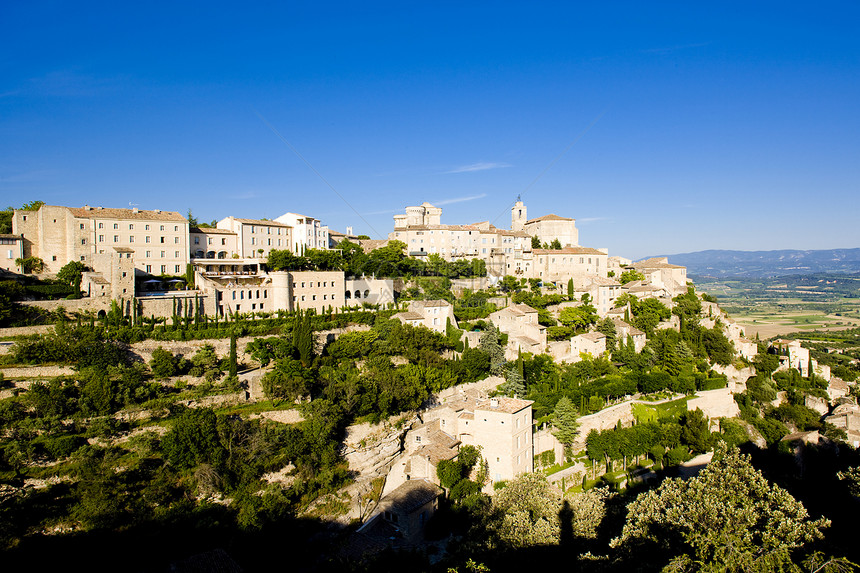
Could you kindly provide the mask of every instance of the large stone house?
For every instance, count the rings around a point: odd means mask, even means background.
[[[44,273],[56,273],[69,261],[78,261],[91,268],[96,268],[95,255],[108,254],[115,248],[129,249],[135,268],[139,273],[176,275],[184,273],[189,260],[188,236],[188,221],[180,213],[157,210],[124,209],[85,206],[81,208],[42,205],[37,211],[15,210],[13,216],[13,234],[22,237],[22,249],[24,257],[40,257],[44,262]],[[109,269],[95,269],[104,274]]]
[[[407,311],[393,315],[392,318],[413,326],[423,326],[438,333],[446,333],[448,323],[455,327],[458,325],[453,311],[453,305],[447,301],[441,299],[439,300],[433,300],[413,301],[409,303]]]
[[[538,311],[528,305],[512,303],[507,307],[490,314],[489,321],[502,332],[508,334],[508,343],[506,349],[506,358],[510,360],[515,359],[520,351],[535,354],[543,353],[547,346],[547,340],[546,327],[538,323]]]
[[[408,480],[425,479],[439,484],[436,469],[440,460],[455,459],[462,445],[472,445],[480,448],[482,457],[487,461],[490,482],[512,479],[520,474],[533,471],[532,422],[531,401],[505,397],[489,397],[476,391],[471,390],[457,394],[438,406],[420,414],[421,423],[411,429],[404,438],[404,451],[393,464],[386,483],[384,493],[392,491]]]

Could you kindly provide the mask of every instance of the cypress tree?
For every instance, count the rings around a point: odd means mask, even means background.
[[[237,375],[237,338],[235,332],[231,332],[230,341],[229,369],[229,376],[234,379]]]

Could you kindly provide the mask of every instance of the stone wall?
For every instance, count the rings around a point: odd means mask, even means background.
[[[110,310],[111,302],[110,298],[104,297],[97,297],[95,298],[67,299],[34,301],[21,301],[22,304],[39,308],[48,311],[53,311],[60,307],[64,308],[67,313],[86,311],[97,312],[102,310],[106,312]]]
[[[6,338],[24,335],[43,334],[49,333],[54,331],[54,325],[33,325],[35,326],[14,327],[0,328],[0,338]]]
[[[710,419],[730,417],[735,417],[739,415],[740,411],[738,406],[733,397],[732,389],[728,388],[719,389],[697,392],[695,397],[690,399],[687,403],[687,409],[691,411],[698,408]]]
[[[51,378],[59,376],[69,376],[73,375],[75,371],[71,367],[63,366],[32,366],[28,367],[6,367],[0,368],[0,371],[6,380],[12,380],[24,378]]]

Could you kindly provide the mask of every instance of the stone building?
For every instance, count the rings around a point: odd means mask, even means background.
[[[520,351],[535,354],[543,353],[547,347],[547,340],[546,327],[539,323],[537,310],[525,304],[518,304],[512,303],[507,307],[490,314],[488,318],[501,332],[508,334],[508,343],[505,350],[506,358],[510,360],[515,359]]]
[[[239,246],[237,233],[229,229],[192,227],[189,231],[190,255],[192,262],[199,259],[219,260],[236,259],[242,256]]]
[[[217,228],[235,233],[237,249],[239,257],[244,259],[265,258],[272,249],[287,250],[292,249],[292,226],[276,221],[238,218],[230,216],[223,219],[217,223]]]
[[[410,301],[407,311],[393,315],[392,318],[413,326],[423,326],[429,329],[443,334],[446,332],[448,323],[455,327],[457,326],[457,321],[453,312],[453,305],[445,300],[427,300],[423,301]]]
[[[532,414],[531,401],[505,397],[491,398],[477,391],[469,390],[453,396],[440,405],[420,414],[420,423],[411,429],[404,439],[404,451],[393,464],[386,482],[384,493],[391,491],[407,481],[414,479],[426,479],[435,483],[439,483],[436,471],[439,461],[456,457],[462,444],[480,447],[482,457],[487,461],[490,482],[513,479],[520,474],[533,471]]]
[[[24,258],[23,239],[20,235],[10,234],[0,234],[0,269],[15,273],[20,273],[24,270],[14,262],[17,260]]]
[[[69,261],[79,261],[92,268],[94,255],[109,253],[112,248],[130,248],[135,267],[139,273],[177,275],[185,272],[189,259],[187,220],[180,213],[157,210],[123,209],[85,206],[81,208],[42,205],[38,211],[15,210],[13,216],[13,233],[22,236],[23,255],[41,258],[45,264],[45,273],[56,273]]]
[[[541,244],[551,244],[553,241],[558,240],[562,248],[573,247],[579,246],[578,230],[576,228],[574,219],[563,217],[554,214],[550,214],[527,221],[523,226],[523,230],[530,236],[537,237]]]
[[[544,283],[553,282],[558,288],[565,289],[569,278],[576,277],[599,277],[606,278],[608,272],[607,253],[596,249],[584,247],[570,247],[557,250],[533,249],[535,264],[530,277],[541,279]]]
[[[606,336],[599,332],[594,331],[574,336],[570,341],[572,358],[574,362],[578,361],[581,353],[586,353],[596,358],[602,355],[606,352]]]
[[[687,292],[687,280],[686,267],[670,264],[667,257],[656,257],[647,259],[630,264],[628,268],[634,269],[645,276],[647,284],[657,287],[665,288],[670,298]]]
[[[222,316],[231,316],[236,313],[292,311],[314,309],[318,314],[330,310],[336,312],[347,307],[360,306],[362,302],[384,306],[394,302],[393,280],[369,278],[346,279],[343,271],[286,271],[268,272],[254,265],[246,265],[250,270],[225,270],[207,271],[213,264],[197,265],[197,286],[205,292],[214,292],[217,315]]]

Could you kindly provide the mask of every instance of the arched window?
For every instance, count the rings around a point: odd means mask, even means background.
[[[345,299],[350,299],[351,297],[351,292],[347,290],[346,292],[345,290]]]
[[[354,298],[356,299],[360,299],[361,297],[361,292],[360,290],[356,290],[354,294]]]
[[[218,254],[217,258],[220,259],[226,259],[227,257],[227,252],[225,251],[219,251]]]
[[[204,258],[205,256],[204,252],[201,250],[197,250],[195,253],[195,258]]]
[[[369,296],[370,292],[369,290],[365,290],[364,293],[364,297],[366,300]]]

